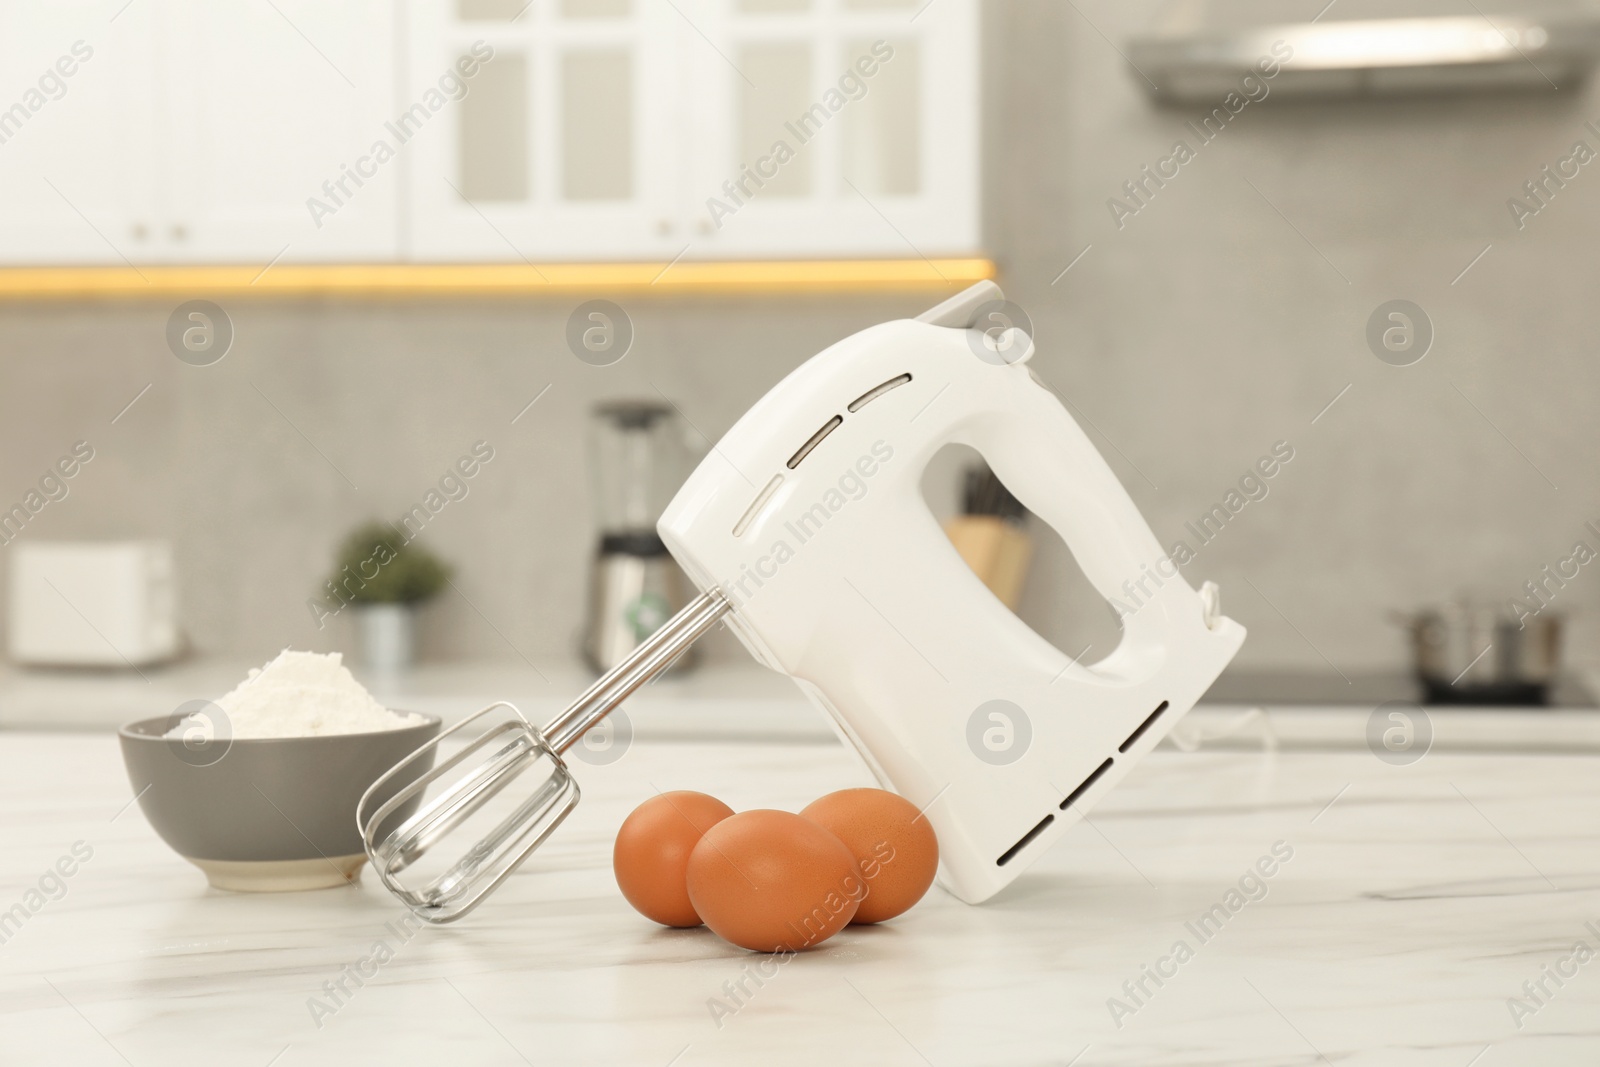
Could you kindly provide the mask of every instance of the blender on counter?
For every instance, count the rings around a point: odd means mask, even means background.
[[[590,446],[599,540],[592,568],[588,618],[583,637],[583,655],[593,669],[603,672],[613,668],[690,600],[690,584],[656,532],[656,521],[688,473],[689,458],[679,417],[670,405],[655,401],[620,400],[601,403],[591,413]],[[686,653],[677,668],[687,666],[692,656]]]

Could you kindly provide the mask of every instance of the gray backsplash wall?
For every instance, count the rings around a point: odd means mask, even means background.
[[[1040,346],[1036,369],[1067,398],[1166,545],[1216,502],[1280,440],[1295,456],[1184,570],[1190,581],[1218,580],[1226,610],[1252,629],[1240,662],[1257,667],[1394,667],[1404,651],[1386,612],[1467,591],[1503,599],[1569,551],[1600,512],[1595,473],[1594,247],[1600,232],[1600,171],[1588,166],[1518,233],[1504,202],[1580,137],[1600,147],[1583,123],[1600,115],[1594,92],[1304,104],[1277,95],[1249,105],[1204,148],[1183,123],[1205,109],[1154,110],[1109,44],[1150,21],[1153,3],[1014,1],[989,8],[988,230],[1009,296],[1031,312]],[[613,368],[587,367],[565,349],[562,329],[579,297],[469,301],[224,301],[237,329],[233,352],[208,369],[180,364],[164,346],[168,302],[0,304],[0,502],[10,504],[79,438],[93,443],[96,459],[29,526],[27,538],[170,536],[179,547],[184,619],[199,649],[262,658],[280,646],[349,647],[343,619],[319,632],[307,607],[342,532],[368,515],[398,518],[478,439],[493,445],[496,458],[427,527],[423,540],[458,566],[457,587],[428,612],[425,632],[430,656],[554,662],[572,655],[593,534],[584,451],[585,412],[598,397],[667,395],[712,439],[792,366],[848,332],[928,305],[932,294],[777,297],[618,297],[637,325],[635,349]],[[1112,629],[1058,543],[1044,541],[1022,615],[1069,652],[1109,644]],[[1438,336],[1424,361],[1401,369],[1376,360],[1362,336],[1371,310],[1393,297],[1415,300],[1430,314]],[[1105,202],[1182,138],[1197,156],[1118,229]],[[1580,611],[1600,604],[1600,568],[1585,568],[1556,601]],[[1594,664],[1596,624],[1580,612],[1569,651]],[[547,384],[550,391],[513,426],[510,420]],[[115,425],[110,421],[147,383],[152,387]]]

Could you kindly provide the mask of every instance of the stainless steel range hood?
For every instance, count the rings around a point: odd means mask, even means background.
[[[1584,80],[1600,52],[1600,8],[1593,3],[1543,4],[1536,10],[1506,12],[1505,0],[1494,7],[1442,0],[1407,0],[1378,4],[1356,0],[1320,0],[1292,5],[1274,0],[1178,0],[1153,30],[1129,40],[1127,52],[1136,79],[1160,102],[1214,101],[1240,89],[1241,80],[1250,73],[1276,91],[1305,96],[1349,96],[1366,94],[1572,88]],[[1302,7],[1304,21],[1284,21],[1285,14]]]

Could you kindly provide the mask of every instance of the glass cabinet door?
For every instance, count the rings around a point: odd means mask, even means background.
[[[971,252],[978,246],[978,30],[974,4],[965,0],[701,0],[709,35],[723,54],[695,65],[694,92],[715,118],[699,125],[693,159],[695,258],[757,258],[770,255],[911,257]]]
[[[450,101],[418,136],[409,174],[410,258],[503,260],[719,259],[850,256],[915,257],[972,253],[978,245],[978,46],[974,0],[626,0],[416,0],[412,7],[407,92],[418,93],[463,56],[476,57],[464,97]]]
[[[659,0],[422,0],[412,6],[406,95],[422,96],[443,74],[462,73],[463,95],[451,99],[418,130],[409,175],[411,214],[407,241],[411,258],[426,260],[581,260],[671,257],[681,248],[680,198],[682,153],[672,140],[679,103],[677,38],[685,28],[671,6]]]

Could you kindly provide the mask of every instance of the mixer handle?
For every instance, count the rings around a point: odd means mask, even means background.
[[[1127,491],[1067,409],[1064,401],[1029,369],[1017,368],[1012,372],[1030,374],[1041,388],[1027,396],[1033,412],[1007,408],[1006,417],[986,420],[972,430],[969,441],[983,455],[1001,481],[1025,505],[1061,535],[1092,585],[1110,602],[1126,598],[1125,581],[1140,581],[1149,568],[1157,567],[1166,554]],[[1159,630],[1158,612],[1141,612],[1123,619],[1130,636]],[[1167,586],[1164,597],[1191,589],[1174,567],[1171,575],[1163,573],[1158,584]]]
[[[1006,322],[1008,338],[997,338],[1003,351],[1018,345],[1009,370],[1028,374],[1046,395],[1032,397],[1039,419],[1019,418],[1012,407],[972,431],[969,443],[977,447],[1008,490],[1060,534],[1099,593],[1110,601],[1124,595],[1121,582],[1143,578],[1141,567],[1155,566],[1163,557],[1160,545],[1126,490],[1067,409],[1066,402],[1031,369],[1014,366],[1028,361],[1034,352],[1032,339],[1025,331]],[[980,281],[916,317],[919,322],[961,330],[977,329],[980,312],[1005,298],[994,281]]]

